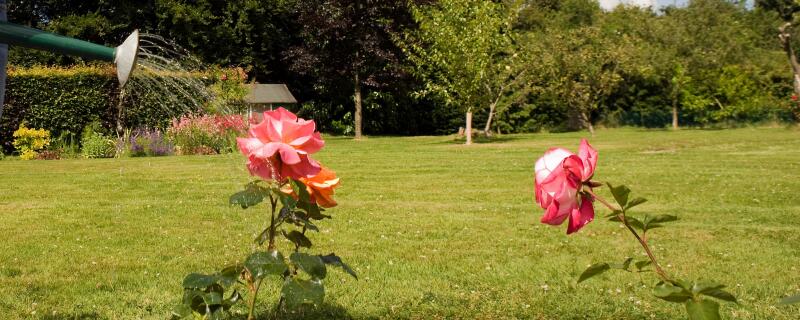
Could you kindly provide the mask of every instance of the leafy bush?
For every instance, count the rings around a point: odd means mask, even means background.
[[[127,140],[127,145],[128,155],[133,157],[150,156],[163,156],[172,154],[174,148],[172,144],[159,129],[152,130],[144,129],[138,129],[131,132]]]
[[[57,160],[61,159],[61,154],[60,150],[44,150],[38,153],[37,152],[36,159],[39,160]]]
[[[6,96],[6,102],[0,123],[0,141],[10,141],[11,131],[23,122],[31,126],[48,130],[56,137],[68,132],[78,136],[86,125],[94,121],[101,121],[107,125],[114,122],[115,113],[110,106],[115,105],[116,79],[112,68],[89,67],[63,68],[46,68],[40,67],[23,69],[9,68]]]
[[[81,141],[82,149],[83,158],[110,158],[115,156],[116,152],[116,143],[98,131],[99,123],[96,122],[91,125],[87,126],[84,130]]]
[[[247,130],[248,123],[242,115],[203,115],[201,116],[185,116],[179,119],[173,120],[172,126],[167,130],[167,134],[175,146],[176,153],[185,155],[194,154],[211,154],[228,153],[236,149],[235,137],[243,133]]]
[[[20,158],[24,160],[31,160],[36,158],[39,152],[49,145],[50,141],[50,132],[43,129],[35,129],[27,128],[23,122],[13,134],[14,139],[13,144],[14,148],[17,149],[20,154]]]
[[[6,101],[0,122],[0,147],[7,151],[13,150],[11,144],[13,131],[23,122],[31,126],[48,130],[55,138],[67,133],[79,137],[84,127],[92,122],[99,121],[103,128],[114,128],[119,118],[123,126],[129,128],[165,128],[169,126],[172,119],[188,111],[196,112],[201,110],[177,110],[171,105],[165,105],[164,97],[154,94],[136,95],[136,103],[124,102],[122,111],[118,111],[119,99],[119,87],[114,69],[109,66],[78,66],[69,68],[47,67],[20,68],[9,66],[6,94]],[[221,99],[214,99],[213,103],[222,104],[234,103],[229,100],[243,95],[241,89],[236,87],[240,82],[229,81],[210,89],[213,94],[225,94]],[[209,84],[214,80],[202,80]],[[238,71],[221,70],[229,73]],[[206,79],[201,73],[197,76]]]
[[[205,111],[211,113],[219,113],[242,112],[247,111],[242,102],[243,98],[248,94],[249,90],[244,84],[248,77],[247,72],[240,67],[232,69],[219,69],[211,72],[214,78],[219,80],[209,85],[209,90],[213,97],[205,107]]]
[[[79,144],[80,140],[75,138],[77,137],[70,133],[62,133],[58,138],[52,141],[49,149],[57,153],[59,159],[70,158],[78,158],[81,154],[80,146]]]

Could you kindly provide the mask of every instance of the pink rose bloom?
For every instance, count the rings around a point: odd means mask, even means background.
[[[546,211],[540,222],[552,225],[560,225],[569,217],[567,234],[574,233],[594,219],[593,197],[581,191],[585,187],[591,189],[590,181],[595,171],[598,155],[597,151],[591,147],[586,140],[582,139],[577,156],[568,150],[561,148],[551,148],[535,163],[535,195],[537,203]]]
[[[305,120],[281,107],[273,111],[264,112],[263,121],[250,127],[247,138],[237,138],[237,143],[241,152],[248,157],[247,166],[251,174],[266,179],[274,179],[281,180],[287,178],[297,179],[311,177],[317,175],[321,169],[318,162],[308,156],[318,151],[324,146],[324,142],[321,138],[320,133],[315,131],[315,122],[311,120]]]

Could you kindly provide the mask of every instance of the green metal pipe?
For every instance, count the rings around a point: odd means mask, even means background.
[[[121,45],[115,48],[108,47],[51,33],[11,23],[0,21],[0,43],[25,47],[60,53],[67,55],[82,57],[91,60],[101,60],[115,63],[117,71],[117,76],[121,86],[125,85],[136,65],[139,46],[139,34],[137,29]]]
[[[85,41],[71,38],[23,26],[7,22],[0,22],[0,43],[6,43],[10,45],[17,45],[25,47],[61,53],[66,55],[77,56],[92,60],[100,60],[112,62],[115,60],[115,48],[111,48]]]

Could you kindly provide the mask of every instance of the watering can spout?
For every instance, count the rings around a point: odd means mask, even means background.
[[[0,22],[0,43],[15,45],[65,54],[75,56],[79,56],[91,60],[101,60],[116,63],[117,76],[121,86],[125,85],[136,65],[139,43],[139,35],[138,30],[134,31],[119,47],[112,48],[31,28],[6,22]]]
[[[114,59],[114,63],[116,64],[117,76],[121,87],[124,87],[131,74],[136,67],[139,45],[139,33],[136,29],[132,34],[128,36],[124,42],[119,46],[115,48]]]

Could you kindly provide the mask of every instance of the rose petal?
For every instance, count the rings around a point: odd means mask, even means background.
[[[573,209],[569,221],[567,232],[567,234],[571,234],[578,231],[594,219],[594,215],[593,200],[587,197],[581,197],[581,205],[579,209],[577,208]]]
[[[537,181],[544,181],[550,173],[560,166],[562,161],[573,153],[565,149],[561,148],[552,148],[547,150],[543,156],[536,162],[534,167]]]
[[[579,149],[578,156],[581,160],[583,164],[582,177],[581,176],[582,181],[588,181],[593,175],[596,168],[598,157],[598,152],[590,145],[586,139],[582,139]]]

